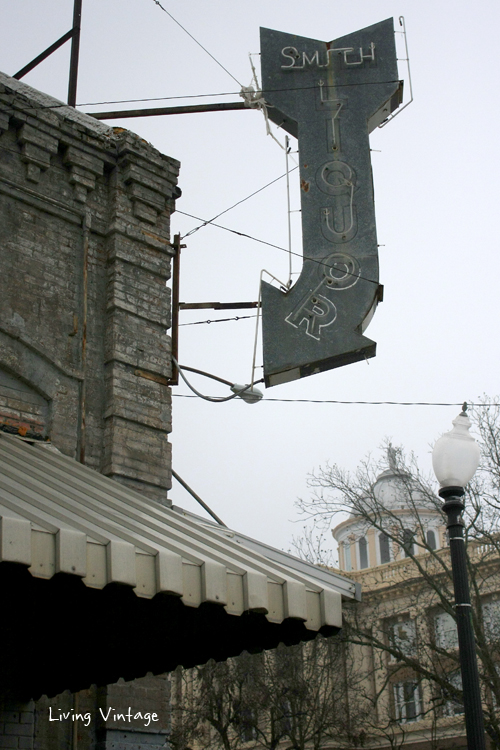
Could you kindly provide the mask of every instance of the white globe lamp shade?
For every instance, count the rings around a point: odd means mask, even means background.
[[[459,487],[464,488],[472,478],[479,465],[480,459],[480,449],[476,442],[469,432],[471,422],[464,411],[453,422],[454,428],[437,440],[433,449],[432,456],[433,469],[441,488],[450,487]]]

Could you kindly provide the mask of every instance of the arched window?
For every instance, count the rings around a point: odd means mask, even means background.
[[[347,571],[351,571],[352,569],[351,552],[351,547],[350,542],[344,542],[344,550],[345,570]]]
[[[402,544],[405,556],[405,557],[409,557],[415,554],[414,539],[414,532],[409,529],[403,529],[403,542]]]
[[[427,530],[426,534],[426,538],[428,547],[432,550],[434,550],[437,548],[435,532],[432,530]]]
[[[366,537],[361,537],[358,542],[359,548],[360,568],[362,569],[368,567],[368,545]]]
[[[381,564],[390,562],[390,542],[389,538],[386,534],[382,533],[379,536],[379,540],[380,560]]]

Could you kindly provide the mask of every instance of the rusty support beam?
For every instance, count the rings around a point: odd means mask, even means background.
[[[181,485],[206,511],[218,524],[226,528],[228,527],[210,508],[190,486],[172,469],[172,475]]]
[[[73,36],[73,30],[71,29],[45,50],[15,74],[12,77],[19,80],[63,45],[67,41]]]
[[[171,345],[172,357],[178,361],[179,305],[180,269],[180,257],[181,249],[185,249],[186,245],[180,245],[181,239],[180,234],[175,234],[172,246],[175,252],[173,257],[172,280],[172,310],[171,314],[172,328]],[[168,386],[178,385],[179,373],[176,365],[172,361],[172,373],[171,377],[168,381]]]
[[[222,310],[243,309],[254,309],[259,307],[259,302],[233,302],[229,303],[211,302],[203,302],[199,303],[179,303],[179,310],[207,309]]]
[[[147,109],[114,111],[95,113],[86,113],[99,120],[118,119],[164,115],[187,114],[193,113],[214,112],[237,110],[249,110],[250,108],[246,106],[244,102],[226,102],[200,105],[191,105],[176,107],[153,108]]]
[[[74,107],[76,106],[77,83],[81,25],[82,0],[74,0],[74,8],[72,34],[72,40],[69,77],[68,94],[68,105]]]

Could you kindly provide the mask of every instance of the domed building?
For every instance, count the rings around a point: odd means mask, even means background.
[[[396,450],[390,445],[387,452],[388,468],[378,475],[372,489],[372,494],[360,503],[360,507],[353,511],[348,519],[339,524],[331,532],[339,547],[339,566],[341,570],[348,572],[372,568],[417,554],[439,549],[446,546],[446,530],[438,499],[434,500],[425,495],[408,474],[402,473],[396,464]],[[391,536],[401,536],[401,544],[394,543],[383,529],[392,530]],[[373,524],[369,522],[370,517],[377,521]]]
[[[362,588],[362,600],[350,609],[346,621],[351,670],[357,674],[357,687],[347,692],[350,712],[364,714],[370,731],[359,746],[386,749],[403,746],[411,750],[449,750],[467,747],[464,723],[456,623],[451,613],[453,598],[447,532],[439,498],[428,492],[409,474],[401,469],[396,450],[390,445],[387,452],[387,468],[378,475],[365,494],[352,492],[351,514],[331,531],[339,547],[339,568]],[[468,551],[473,578],[473,607],[482,611],[483,624],[478,636],[480,662],[488,663],[489,654],[493,655],[489,677],[483,681],[483,706],[491,724],[495,724],[499,704],[492,692],[492,675],[500,672],[500,567],[497,547],[490,540],[470,539]]]

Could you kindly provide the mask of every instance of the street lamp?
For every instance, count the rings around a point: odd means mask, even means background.
[[[260,390],[256,388],[253,382],[247,385],[234,384],[229,381],[202,370],[184,365],[180,366],[175,358],[176,357],[172,357],[173,362],[178,370],[181,377],[189,388],[199,397],[205,400],[215,403],[225,402],[233,399],[237,397],[241,398],[244,402],[251,404],[257,403],[263,398],[263,394]],[[187,379],[183,370],[196,373],[230,386],[233,395],[225,397],[212,397],[201,394]],[[264,382],[261,378],[257,383]]]
[[[472,478],[479,464],[480,452],[478,445],[469,433],[471,423],[466,413],[467,405],[465,402],[462,412],[453,422],[454,428],[437,440],[432,453],[433,468],[440,485],[439,495],[444,500],[443,509],[448,518],[447,528],[449,537],[459,648],[459,652],[464,700],[464,708],[468,750],[485,750],[485,732],[471,608],[462,514],[464,507],[462,499],[465,493],[464,488]]]

